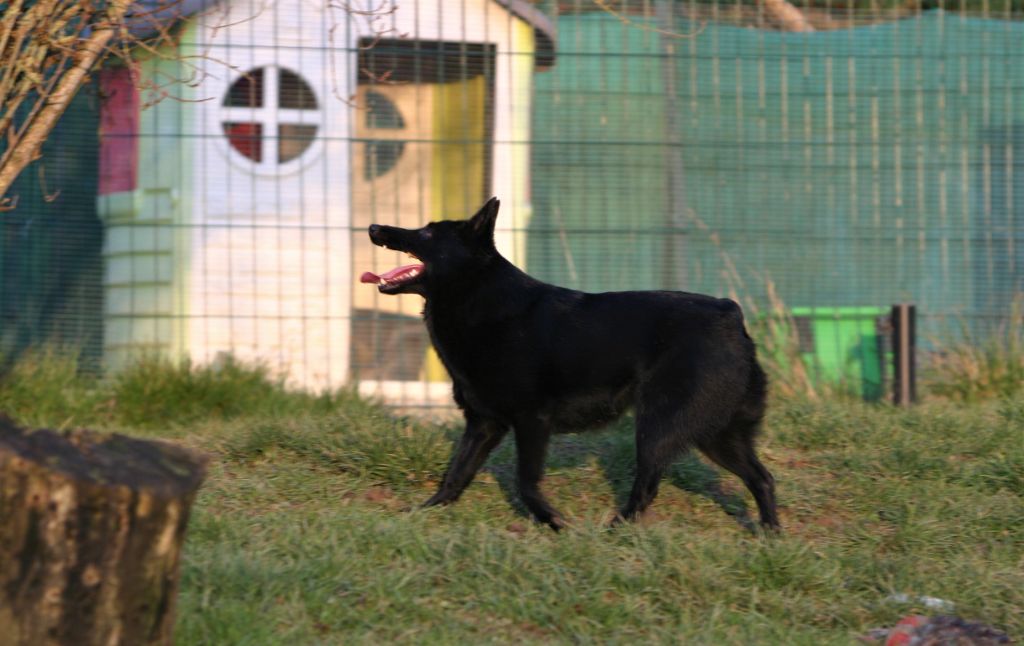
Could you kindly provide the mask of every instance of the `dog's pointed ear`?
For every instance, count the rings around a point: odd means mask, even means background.
[[[491,197],[470,220],[470,224],[473,232],[489,239],[493,239],[493,234],[500,203],[496,197]]]

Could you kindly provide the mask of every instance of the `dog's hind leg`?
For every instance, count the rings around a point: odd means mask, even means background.
[[[739,477],[744,483],[753,496],[758,507],[761,526],[767,529],[776,530],[780,528],[777,514],[774,481],[773,477],[756,455],[754,441],[759,421],[739,419],[734,421],[722,433],[699,442],[699,447],[711,460]]]
[[[755,442],[765,410],[767,383],[763,370],[755,363],[749,376],[746,393],[727,427],[718,433],[702,435],[697,438],[698,446],[711,460],[739,477],[744,483],[753,496],[758,507],[761,525],[767,529],[778,530],[780,527],[777,514],[774,479],[756,455]]]
[[[640,411],[637,416],[636,427],[636,470],[634,483],[626,504],[613,521],[613,525],[626,520],[636,520],[647,508],[656,497],[663,474],[672,461],[682,453],[686,446],[680,434],[673,431],[673,423],[660,416],[647,411]]]
[[[466,417],[466,428],[453,454],[447,471],[438,491],[423,505],[425,507],[446,504],[456,501],[470,483],[491,452],[500,442],[508,430],[505,427],[467,412]]]
[[[625,505],[612,524],[627,520],[634,520],[645,511],[657,495],[661,478],[669,466],[700,438],[714,435],[723,428],[734,411],[727,397],[729,380],[732,376],[727,367],[710,365],[705,369],[702,379],[705,384],[719,385],[716,387],[698,387],[685,361],[666,360],[660,371],[652,374],[638,395],[636,410],[636,473],[633,487]]]
[[[519,492],[523,503],[537,521],[548,525],[557,532],[565,525],[562,515],[552,507],[540,490],[539,486],[544,472],[544,464],[551,431],[540,424],[517,424],[515,428],[515,437],[517,449],[517,467]]]

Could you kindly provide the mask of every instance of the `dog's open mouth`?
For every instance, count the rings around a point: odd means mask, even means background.
[[[362,283],[377,284],[379,291],[390,291],[396,289],[405,284],[415,281],[421,274],[424,269],[424,264],[413,264],[409,265],[401,266],[379,275],[368,271],[363,273],[360,279]]]

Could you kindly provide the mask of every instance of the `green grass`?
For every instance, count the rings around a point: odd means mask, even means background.
[[[773,401],[762,442],[765,462],[777,477],[784,533],[776,538],[751,535],[740,523],[754,504],[738,481],[694,457],[681,460],[666,479],[651,512],[641,524],[607,531],[611,510],[629,489],[633,451],[628,422],[602,432],[557,437],[551,451],[545,489],[573,526],[559,535],[526,521],[513,495],[514,452],[506,441],[459,503],[449,508],[407,511],[431,495],[459,429],[402,419],[349,394],[316,398],[289,393],[263,372],[239,366],[212,375],[188,367],[156,366],[110,383],[80,380],[41,360],[19,380],[0,383],[0,407],[28,425],[86,425],[172,439],[213,454],[210,471],[193,512],[183,562],[176,637],[179,644],[530,643],[854,644],[870,628],[889,625],[918,608],[884,601],[893,592],[939,597],[956,603],[955,614],[1000,626],[1018,639],[1024,637],[1024,398],[967,404],[933,401],[907,411],[829,399]]]
[[[926,358],[924,369],[930,394],[940,397],[965,402],[973,402],[996,398],[1015,397],[1024,393],[1024,295],[1019,295],[1011,304],[1009,316],[986,335],[971,334],[965,325],[959,340],[940,344],[939,351]]]
[[[290,391],[263,366],[244,365],[231,358],[206,366],[192,366],[189,362],[173,363],[157,358],[140,361],[109,380],[99,381],[81,372],[74,354],[56,349],[48,349],[28,354],[0,377],[0,409],[30,425],[48,425],[60,427],[94,425],[141,429],[188,425],[203,420],[228,420],[243,416],[261,418],[311,413],[325,413],[350,404],[357,398],[349,391],[316,396]]]

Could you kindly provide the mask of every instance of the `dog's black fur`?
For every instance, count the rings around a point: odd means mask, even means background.
[[[424,504],[428,506],[455,502],[508,430],[513,430],[518,456],[518,482],[522,501],[535,518],[557,530],[564,522],[539,489],[550,434],[601,427],[632,407],[636,417],[636,473],[633,488],[616,521],[636,518],[652,502],[665,469],[687,449],[695,445],[716,463],[740,477],[755,498],[763,527],[778,528],[773,478],[755,454],[754,440],[765,410],[766,378],[756,359],[755,346],[745,330],[741,308],[731,300],[684,292],[642,291],[590,294],[542,283],[519,270],[498,253],[492,239],[499,201],[492,198],[470,221],[435,221],[415,230],[372,224],[368,230],[372,243],[411,254],[424,263],[421,272],[409,281],[378,285],[382,294],[416,293],[425,297],[424,318],[432,341],[453,381],[455,402],[463,409],[466,426],[438,492]]]

